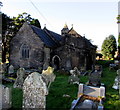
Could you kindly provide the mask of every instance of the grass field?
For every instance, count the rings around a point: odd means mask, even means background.
[[[56,76],[56,77],[55,81],[51,84],[49,91],[49,95],[47,95],[46,100],[46,104],[47,110],[58,109],[70,109],[72,101],[77,98],[78,87],[77,83],[76,85],[72,85],[68,84],[68,77],[70,76],[63,74],[58,73],[60,72],[55,72]],[[106,90],[106,99],[104,103],[104,107],[111,110],[119,110],[120,106],[120,101],[118,95],[118,90],[114,90],[112,87],[114,83],[114,80],[116,76],[116,70],[109,70],[108,66],[110,65],[108,64],[112,62],[110,61],[100,61],[96,63],[98,64],[102,64],[103,66],[103,76],[102,74],[101,82],[105,84]],[[22,90],[20,89],[13,88],[12,87],[13,84],[5,84],[8,86],[12,88],[12,102],[12,108],[21,108],[22,106]],[[80,82],[82,83],[86,83],[88,80],[88,76],[81,76],[80,78]],[[62,97],[65,95],[69,95],[71,97]]]

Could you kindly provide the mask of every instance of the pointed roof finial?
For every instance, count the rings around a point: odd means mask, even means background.
[[[73,24],[71,25],[72,27],[73,29]]]
[[[68,28],[67,24],[65,22],[64,28]]]
[[[46,28],[46,24],[44,24],[44,28]]]

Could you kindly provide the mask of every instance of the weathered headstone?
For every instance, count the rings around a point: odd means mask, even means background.
[[[70,70],[70,74],[73,75],[73,74],[78,75],[80,75],[80,72],[77,67],[73,67],[75,68],[72,70]]]
[[[0,65],[0,74],[4,73],[4,69],[1,63]]]
[[[6,63],[2,63],[4,64],[0,64],[0,73],[5,73],[7,69]]]
[[[120,69],[118,69],[117,72],[117,76],[116,76],[114,84],[112,88],[117,89],[119,89],[119,100],[120,98]]]
[[[101,84],[101,79],[102,69],[101,68],[103,67],[98,66],[97,64],[95,67],[95,70],[89,74],[89,78],[88,85],[93,86],[100,86]]]
[[[78,95],[78,99],[73,101],[72,104],[71,110],[77,110],[75,109],[80,110],[78,109],[83,110],[85,109],[86,110],[103,110],[103,106],[102,101],[104,97],[105,99],[105,87],[101,86],[100,87],[96,87],[88,86],[83,84],[79,84]]]
[[[30,108],[28,109],[33,108],[37,108],[42,109],[46,107],[46,95],[48,94],[48,90],[46,84],[43,80],[41,74],[38,73],[38,72],[34,72],[30,74],[25,80],[23,86],[23,108]]]
[[[80,73],[77,68],[78,67],[74,67],[74,70],[70,70],[70,72],[71,76],[69,76],[68,81],[68,83],[72,84],[76,84],[74,83],[79,84],[80,79],[77,77],[81,74]]]
[[[48,67],[46,70],[43,70],[41,76],[42,74],[42,77],[48,88],[48,90],[51,84],[55,79],[56,76],[55,75],[53,72],[54,70],[55,69],[49,66]]]
[[[98,87],[88,86],[83,84],[79,84],[78,95],[79,98],[79,95],[84,94],[90,96],[96,97],[100,96],[101,97],[105,97],[105,87],[103,86]]]
[[[7,87],[5,87],[5,86],[0,84],[0,109],[7,109],[11,107],[11,89]]]
[[[23,86],[25,75],[25,69],[23,68],[19,68],[17,71],[17,77],[15,82],[13,86],[15,87],[13,88],[22,88]]]
[[[14,73],[14,69],[13,65],[10,65],[8,69],[8,74],[13,74]]]

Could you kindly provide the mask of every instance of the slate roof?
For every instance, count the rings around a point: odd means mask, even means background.
[[[45,28],[43,29],[41,29],[35,26],[31,25],[31,27],[33,30],[40,38],[45,44],[47,46],[53,48],[51,47],[56,47],[60,45],[59,42],[59,40],[60,42],[62,38],[61,35],[60,35]]]

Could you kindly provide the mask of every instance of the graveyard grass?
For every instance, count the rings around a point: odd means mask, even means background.
[[[55,81],[51,84],[49,91],[49,95],[47,95],[46,100],[46,106],[47,110],[58,109],[70,109],[72,101],[75,99],[77,99],[78,86],[77,84],[73,85],[72,84],[68,84],[68,77],[70,76],[63,74],[58,73],[60,72],[55,72],[56,76],[56,77]],[[110,110],[118,110],[120,107],[120,102],[118,94],[118,90],[114,90],[112,87],[114,83],[114,80],[117,74],[116,75],[116,70],[109,70],[109,63],[110,65],[111,61],[100,61],[96,63],[98,64],[102,64],[103,68],[103,73],[101,82],[105,84],[106,90],[106,98],[104,103],[104,107]],[[13,84],[5,84],[9,87],[12,87],[12,108],[21,108],[22,106],[22,91],[21,89],[13,88]],[[88,80],[88,76],[81,76],[80,78],[80,82],[82,83],[86,83]],[[68,95],[65,97],[63,96]]]

